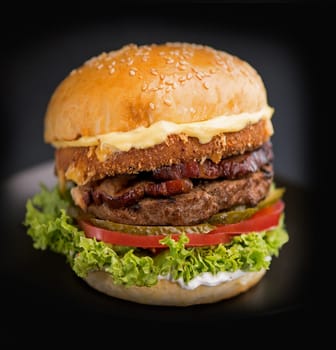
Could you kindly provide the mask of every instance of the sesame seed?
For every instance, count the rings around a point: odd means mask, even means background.
[[[95,61],[96,61],[96,57],[93,57],[89,59],[85,62],[85,65],[92,66]]]
[[[169,65],[170,64],[174,63],[174,59],[170,58],[167,58],[166,61]]]
[[[161,51],[159,53],[160,57],[161,56],[165,55],[165,52]]]
[[[98,70],[101,70],[102,69],[104,65],[103,64],[99,64],[97,67]]]
[[[125,58],[121,58],[120,62],[123,63],[125,63],[126,62]]]
[[[211,68],[210,71],[211,74],[213,74],[217,71],[213,68]]]
[[[165,79],[165,76],[162,74],[160,74],[160,79],[163,80]]]
[[[188,62],[184,60],[181,60],[179,61],[181,65],[187,65],[188,63]]]
[[[112,74],[115,72],[115,68],[111,67],[109,70],[109,73]]]
[[[133,63],[133,59],[129,59],[127,64],[129,65],[127,66],[131,66]]]
[[[192,107],[190,107],[190,111],[191,113],[195,113],[197,111]]]
[[[173,84],[173,88],[176,89],[178,85],[177,84],[175,81]]]
[[[202,75],[199,73],[197,73],[196,76],[199,80],[202,80]]]
[[[74,69],[70,72],[70,76],[72,76],[72,75],[76,74],[77,70],[75,69]]]
[[[180,81],[178,82],[182,82],[186,80],[186,77],[185,76],[181,76],[178,80]]]
[[[146,90],[148,86],[147,83],[144,83],[142,87],[142,91],[145,91]]]
[[[130,44],[126,46],[128,50],[132,49],[136,49],[137,47],[137,45],[133,43],[130,43]]]
[[[147,62],[148,58],[148,56],[143,56],[142,59],[142,61]]]
[[[164,103],[169,106],[173,105],[172,104],[172,101],[168,99],[164,99]]]
[[[179,56],[179,50],[172,50],[174,51],[170,51],[171,56],[172,55]]]
[[[155,107],[154,103],[150,102],[152,103],[149,103],[149,107],[153,110],[155,109]]]
[[[168,86],[166,89],[166,91],[167,93],[172,91],[172,89],[173,91],[172,86]]]
[[[152,74],[156,76],[158,75],[158,73],[156,69],[152,68],[151,69],[151,74]]]
[[[192,73],[188,73],[187,75],[187,79],[190,80],[192,77]]]
[[[188,68],[184,65],[180,65],[178,68],[179,70],[184,71]]]
[[[204,82],[203,85],[206,89],[209,89],[209,83],[208,82]]]
[[[136,71],[134,69],[130,69],[129,73],[131,77],[132,76],[135,76],[136,75]]]

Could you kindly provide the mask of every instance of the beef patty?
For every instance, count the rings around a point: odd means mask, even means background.
[[[260,170],[250,174],[244,178],[232,180],[222,180],[200,181],[190,192],[164,198],[145,198],[141,200],[136,204],[128,207],[113,209],[105,202],[99,205],[91,204],[87,207],[87,212],[99,218],[125,224],[140,225],[191,225],[201,223],[213,215],[223,210],[231,208],[239,205],[254,206],[266,196],[272,183],[273,173],[271,166],[265,166]]]
[[[143,225],[188,225],[200,223],[220,211],[232,208],[239,205],[254,206],[266,196],[273,179],[273,171],[272,164],[273,156],[271,142],[266,142],[263,146],[253,151],[223,159],[218,163],[214,163],[209,160],[202,162],[190,162],[159,168],[152,172],[143,172],[137,175],[125,175],[110,177],[81,186],[75,187],[70,191],[75,202],[83,211],[91,214],[98,218],[126,224]]]

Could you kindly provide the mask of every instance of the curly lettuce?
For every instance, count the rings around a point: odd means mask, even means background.
[[[78,228],[73,219],[66,213],[70,203],[69,198],[63,197],[57,187],[50,190],[41,185],[41,191],[27,201],[25,219],[23,224],[27,227],[27,233],[32,239],[34,248],[44,250],[49,249],[57,253],[63,254],[75,273],[80,277],[85,278],[90,271],[102,270],[110,274],[113,279],[114,283],[126,286],[154,286],[158,281],[159,276],[170,276],[175,280],[182,278],[186,284],[200,273],[207,272],[214,274],[223,271],[233,272],[237,270],[250,271],[257,271],[270,268],[270,256],[278,256],[280,248],[288,241],[288,235],[284,227],[283,216],[277,228],[271,230],[255,233],[244,234],[234,237],[231,242],[213,247],[202,247],[186,248],[184,244],[188,242],[188,237],[182,233],[179,240],[175,241],[168,235],[161,241],[169,248],[154,256],[144,255],[144,250],[131,247],[117,246],[109,244],[86,237],[83,231]]]

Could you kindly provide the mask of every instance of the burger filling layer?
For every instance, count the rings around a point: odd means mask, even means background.
[[[191,225],[201,223],[220,211],[242,206],[252,207],[257,205],[267,194],[273,179],[273,171],[272,164],[273,156],[271,143],[267,142],[259,148],[253,151],[223,159],[219,163],[215,163],[208,159],[203,162],[192,161],[159,168],[150,172],[142,172],[136,175],[122,175],[110,177],[81,186],[74,187],[71,191],[74,202],[85,212],[98,218],[124,224],[139,225]]]

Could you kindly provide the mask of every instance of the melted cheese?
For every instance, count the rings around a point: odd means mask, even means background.
[[[266,105],[261,111],[250,113],[243,113],[235,115],[229,115],[219,116],[205,121],[189,123],[183,123],[179,124],[166,121],[160,121],[155,123],[148,127],[140,127],[128,132],[115,132],[89,137],[82,137],[76,140],[70,141],[56,141],[52,143],[56,148],[69,147],[77,147],[100,146],[101,149],[108,148],[109,152],[114,151],[128,151],[132,148],[141,149],[152,147],[165,141],[168,135],[175,134],[181,134],[192,137],[198,138],[199,142],[204,144],[210,141],[215,136],[220,133],[227,132],[236,132],[244,129],[247,125],[254,124],[263,119],[271,119],[274,109]]]

